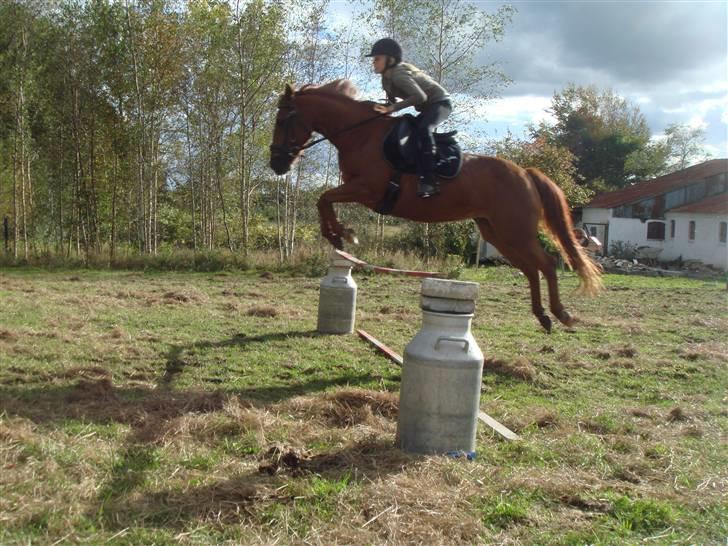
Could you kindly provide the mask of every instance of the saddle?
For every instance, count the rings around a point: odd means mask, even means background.
[[[383,148],[385,157],[395,170],[401,173],[416,173],[417,158],[420,153],[414,130],[415,126],[415,117],[407,113],[396,123],[385,138]],[[433,133],[437,149],[436,162],[436,175],[442,178],[449,179],[456,177],[459,173],[462,163],[462,152],[454,137],[458,131],[452,131],[445,133]]]
[[[415,127],[415,117],[409,114],[402,116],[385,137],[383,145],[383,150],[385,158],[395,170],[395,175],[389,182],[385,194],[374,210],[381,214],[388,214],[393,209],[399,195],[400,188],[399,181],[403,173],[416,174],[418,156],[421,152],[416,138]],[[462,164],[462,152],[454,137],[458,131],[453,131],[445,133],[433,133],[437,151],[435,174],[439,177],[445,179],[455,178],[459,174]]]

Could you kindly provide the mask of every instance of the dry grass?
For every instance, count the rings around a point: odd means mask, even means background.
[[[272,306],[255,306],[248,309],[246,313],[247,316],[269,318],[276,318],[279,314],[278,310]]]
[[[430,544],[637,543],[663,533],[665,543],[713,543],[723,535],[720,507],[728,488],[722,442],[727,414],[716,391],[724,382],[728,347],[718,333],[720,307],[707,286],[680,288],[666,321],[657,281],[628,280],[629,289],[610,291],[608,302],[584,302],[579,312],[587,317],[575,329],[556,328],[548,338],[533,325],[520,275],[491,279],[473,330],[488,358],[484,370],[483,409],[523,436],[520,442],[505,442],[488,430],[479,430],[476,461],[407,455],[394,447],[400,371],[352,336],[322,337],[313,334],[318,280],[234,275],[104,277],[85,271],[76,280],[58,284],[56,277],[36,273],[26,278],[0,274],[7,322],[0,331],[0,358],[11,361],[0,373],[0,543],[52,543],[59,540],[133,543]],[[360,284],[360,324],[394,347],[403,346],[418,327],[417,280],[365,276]],[[687,321],[674,314],[683,306],[690,312]],[[640,527],[650,517],[656,518],[655,528]],[[705,308],[705,321],[695,315],[697,307]]]
[[[503,376],[529,381],[534,381],[537,376],[537,371],[533,364],[527,359],[523,357],[519,357],[512,360],[494,359],[486,359],[484,366],[484,373],[492,373]]]

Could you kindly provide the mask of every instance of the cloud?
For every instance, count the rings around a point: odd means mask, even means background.
[[[548,112],[551,102],[551,98],[537,95],[524,95],[520,96],[508,96],[486,102],[478,106],[475,112],[475,116],[483,118],[492,123],[519,125],[526,123],[536,123],[546,120],[553,120],[553,116]]]
[[[504,91],[504,101],[492,104],[503,108],[504,115],[492,114],[499,109],[488,109],[489,121],[524,125],[535,116],[531,106],[550,98],[570,83],[610,88],[639,106],[654,133],[659,134],[671,123],[686,123],[705,128],[708,145],[726,155],[725,143],[728,124],[728,3],[703,1],[683,2],[653,1],[579,1],[545,2],[515,1],[518,11],[501,42],[489,45],[479,54],[479,61],[485,63],[496,61],[514,83]]]

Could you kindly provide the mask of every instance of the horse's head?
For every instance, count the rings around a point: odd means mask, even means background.
[[[282,175],[289,171],[291,165],[300,153],[303,146],[310,138],[313,130],[301,117],[300,113],[296,109],[295,99],[296,95],[292,86],[287,84],[284,93],[279,100],[272,143],[270,147],[270,165],[275,174]]]

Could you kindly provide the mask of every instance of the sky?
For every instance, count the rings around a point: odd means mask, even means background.
[[[672,123],[703,127],[706,136],[705,147],[713,157],[728,157],[728,1],[686,1],[642,0],[620,1],[583,0],[565,1],[517,0],[509,3],[518,10],[500,42],[488,44],[476,57],[483,63],[497,62],[513,83],[501,92],[501,98],[489,102],[480,112],[474,123],[490,137],[499,138],[510,132],[520,137],[528,124],[549,118],[547,111],[553,95],[572,82],[578,85],[594,85],[601,89],[609,88],[622,97],[639,106],[656,138]],[[356,4],[334,0],[329,7],[332,21],[345,24]],[[476,5],[489,12],[494,12],[502,2],[478,1]]]

